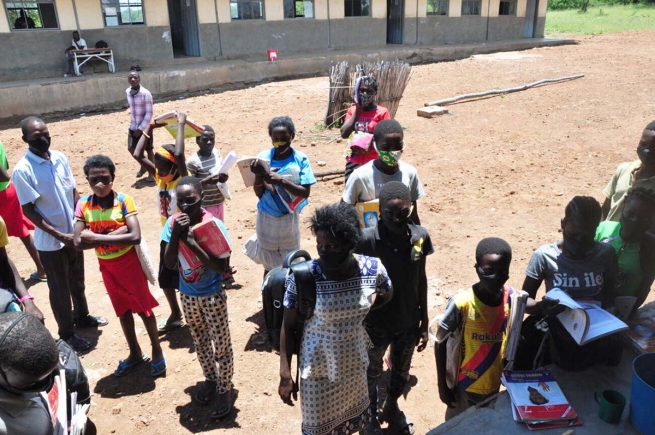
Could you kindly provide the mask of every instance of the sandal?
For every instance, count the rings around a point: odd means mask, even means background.
[[[168,322],[169,321],[165,320],[158,324],[158,332],[161,333],[166,333],[176,329],[180,328],[184,325],[183,324],[182,320],[179,320],[168,323]]]
[[[141,359],[131,364],[127,364],[122,360],[120,360],[118,366],[112,374],[117,377],[121,377],[126,375],[131,372],[133,368],[142,362],[146,361],[149,357],[144,353],[141,358]]]
[[[211,417],[212,420],[218,420],[223,418],[229,415],[232,411],[235,400],[236,402],[237,393],[233,390],[229,391],[218,395],[215,404]],[[219,406],[219,403],[223,397],[228,396],[227,401]]]
[[[105,326],[108,324],[108,320],[103,317],[99,317],[88,315],[80,318],[74,319],[74,325],[81,328],[88,327],[96,327]]]
[[[47,277],[43,277],[39,276],[38,272],[33,272],[32,274],[31,272],[29,279],[32,280],[40,282],[47,282]]]
[[[198,389],[194,395],[194,399],[201,405],[207,405],[211,400],[216,393],[217,383],[212,381],[205,381],[202,386]]]
[[[415,427],[413,422],[405,415],[403,411],[397,410],[399,411],[389,418],[384,412],[380,413],[378,418],[381,423],[388,422],[388,429],[394,433],[399,433],[405,435],[414,435],[415,431]]]
[[[153,377],[157,377],[165,373],[167,369],[166,358],[165,354],[164,354],[162,359],[158,362],[157,363],[151,362],[151,376]]]

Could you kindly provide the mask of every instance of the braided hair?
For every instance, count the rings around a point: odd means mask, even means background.
[[[565,209],[565,220],[570,219],[577,219],[585,228],[589,228],[595,230],[599,224],[601,219],[601,206],[595,198],[588,196],[575,196],[567,205]]]

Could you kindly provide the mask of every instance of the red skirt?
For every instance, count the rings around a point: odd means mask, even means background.
[[[151,294],[149,289],[147,279],[143,271],[137,255],[135,249],[130,249],[128,252],[116,258],[110,259],[99,259],[100,271],[103,278],[106,289],[114,309],[117,316],[120,317],[130,310],[135,314],[143,313],[148,317],[153,314],[152,309],[159,305],[155,298]]]
[[[7,229],[8,235],[14,237],[22,238],[30,235],[30,231],[35,228],[31,221],[24,216],[17,196],[15,187],[13,183],[10,183],[6,189],[0,192],[0,215],[5,222]]]

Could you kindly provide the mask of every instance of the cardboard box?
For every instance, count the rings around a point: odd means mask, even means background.
[[[361,228],[365,228],[374,227],[377,223],[379,219],[379,201],[380,200],[376,199],[371,201],[366,202],[362,202],[356,203],[356,209],[359,215]]]

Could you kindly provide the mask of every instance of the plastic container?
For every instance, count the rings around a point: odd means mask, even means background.
[[[267,57],[269,61],[276,61],[278,57],[278,51],[275,49],[268,49],[267,52]]]
[[[633,362],[633,369],[632,386],[630,406],[630,416],[633,426],[643,435],[655,435],[655,353],[648,353],[636,357]]]

